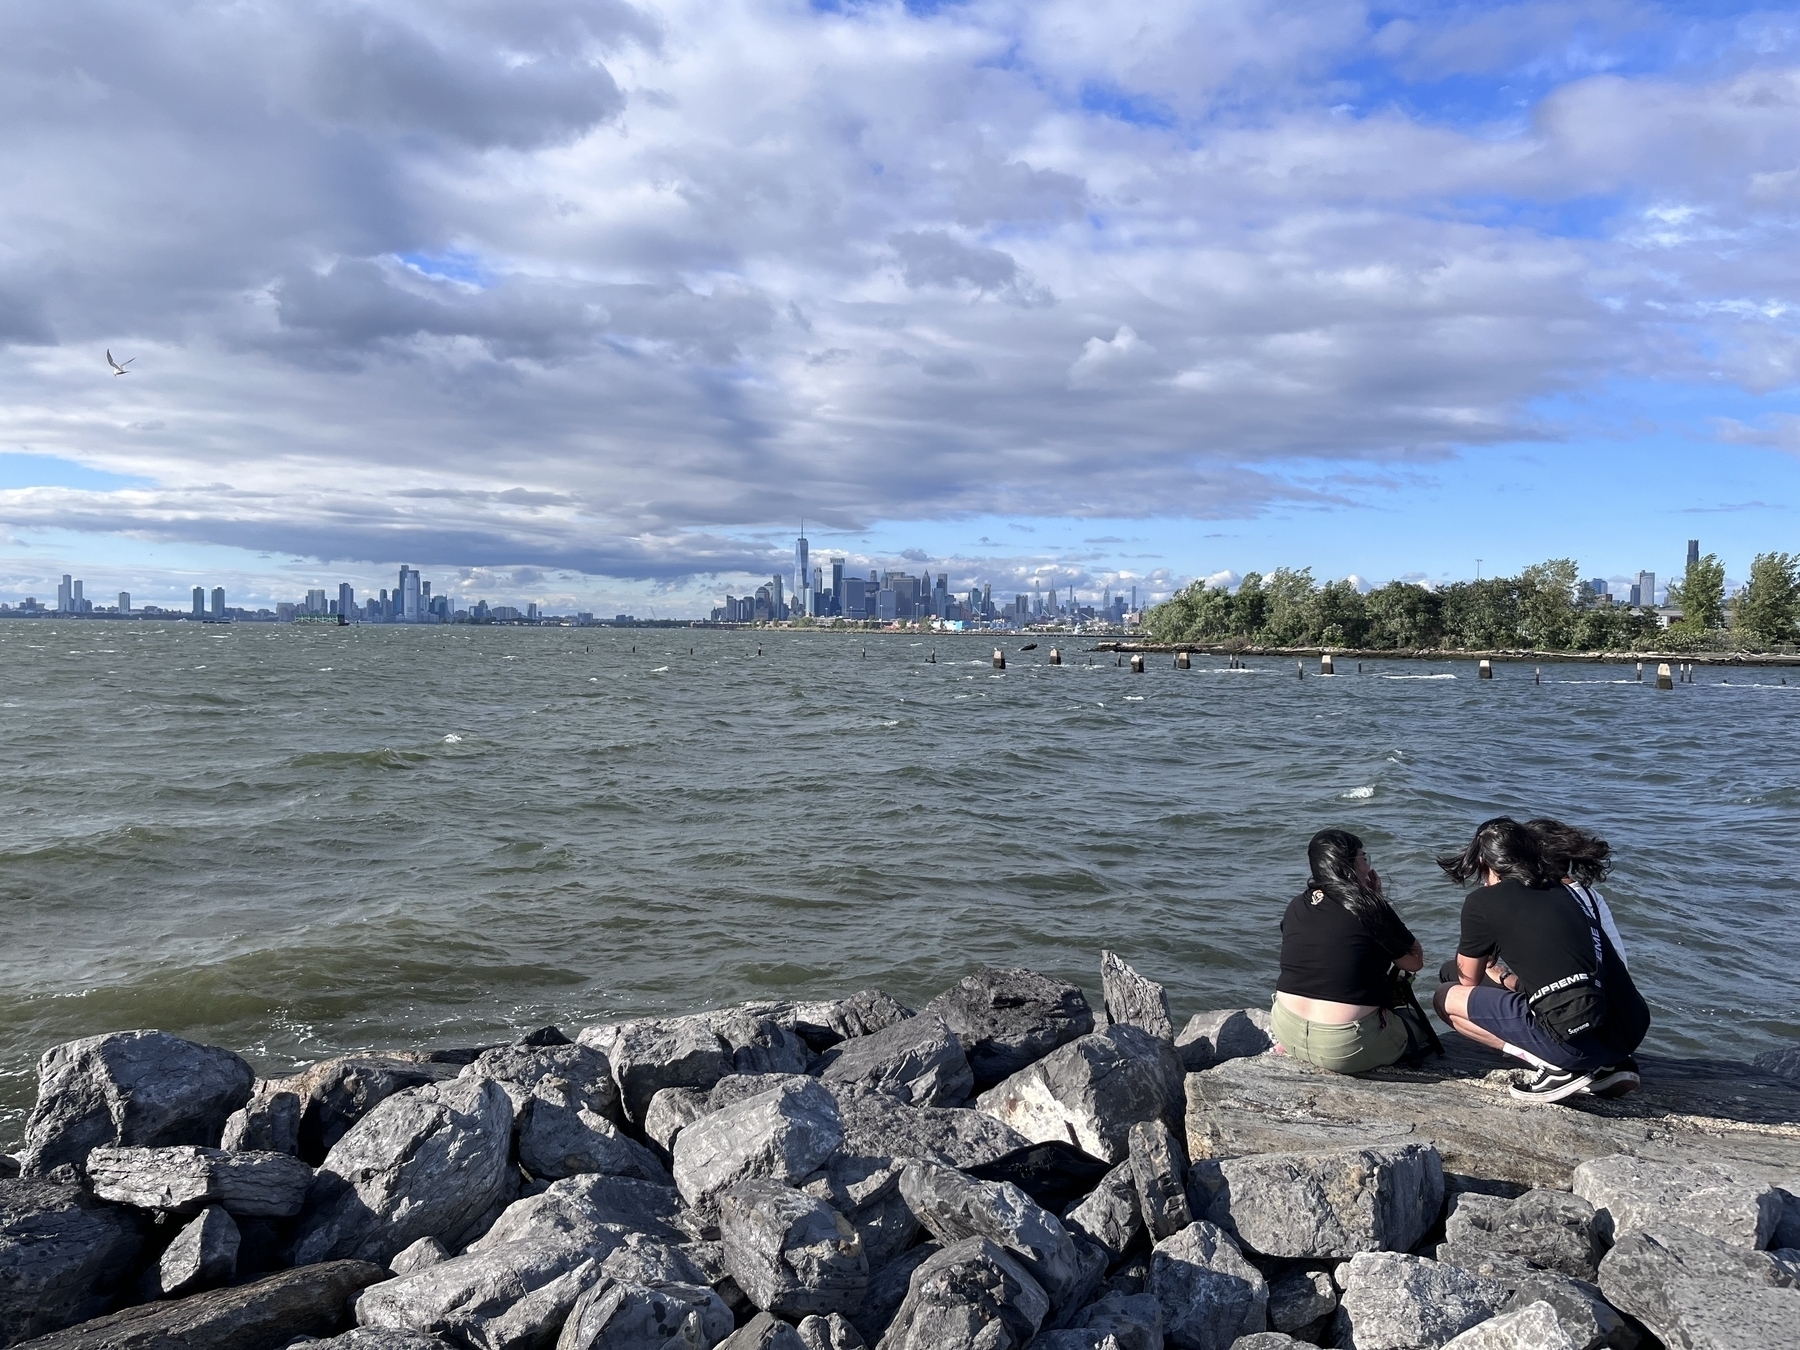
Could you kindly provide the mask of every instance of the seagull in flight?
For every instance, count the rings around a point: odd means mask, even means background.
[[[108,348],[106,352],[106,359],[115,376],[124,375],[130,373],[125,367],[131,364],[136,358],[128,358],[123,365],[115,361]]]

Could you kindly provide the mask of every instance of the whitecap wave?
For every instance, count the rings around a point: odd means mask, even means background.
[[[1453,673],[1440,673],[1417,675],[1401,675],[1383,674],[1379,678],[1390,680],[1455,680],[1460,678]]]
[[[442,739],[444,744],[460,744],[463,739],[461,735],[454,733],[450,733],[445,735]]]
[[[1371,784],[1354,788],[1340,794],[1342,799],[1351,800],[1364,800],[1372,798],[1375,794],[1375,788]]]

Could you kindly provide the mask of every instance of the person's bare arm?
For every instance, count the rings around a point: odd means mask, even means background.
[[[1411,948],[1406,954],[1394,959],[1394,964],[1401,970],[1417,974],[1424,967],[1424,956],[1420,942],[1416,938]]]
[[[1473,987],[1481,984],[1487,968],[1487,962],[1484,958],[1468,956],[1457,953],[1458,984],[1465,987]]]

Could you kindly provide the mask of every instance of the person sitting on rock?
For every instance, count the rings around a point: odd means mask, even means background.
[[[1327,829],[1313,836],[1308,851],[1310,878],[1306,888],[1288,904],[1281,923],[1280,975],[1271,1011],[1271,1030],[1282,1051],[1296,1058],[1335,1072],[1357,1073],[1394,1064],[1407,1054],[1410,1040],[1402,1019],[1390,1009],[1394,987],[1393,966],[1412,973],[1423,968],[1423,949],[1390,905],[1359,837],[1343,829]]]
[[[1578,1094],[1617,1096],[1636,1088],[1640,1080],[1632,1055],[1648,1029],[1651,1017],[1626,968],[1609,913],[1590,886],[1604,874],[1610,853],[1604,842],[1546,818],[1528,825],[1501,816],[1481,824],[1465,850],[1438,858],[1439,866],[1460,885],[1481,882],[1464,900],[1454,982],[1441,983],[1433,1000],[1439,1015],[1461,1035],[1520,1060],[1536,1070],[1535,1077],[1510,1089],[1519,1099],[1553,1102]]]

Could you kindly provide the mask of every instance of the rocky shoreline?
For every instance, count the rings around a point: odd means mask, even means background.
[[[1800,1048],[1744,1064],[1644,1060],[1644,1090],[1624,1099],[1549,1106],[1513,1102],[1501,1060],[1461,1046],[1423,1068],[1341,1078],[1273,1054],[1261,1010],[1203,1011],[1177,1029],[1162,989],[1105,952],[1100,1008],[1073,985],[1030,971],[981,969],[915,1012],[876,990],[816,1003],[768,1003],[528,1035],[508,1046],[344,1056],[268,1081],[232,1052],[153,1031],[120,1031],[47,1051],[23,1151],[0,1163],[0,1345],[52,1350],[275,1350],[292,1345],[374,1350],[1085,1350],[1272,1350],[1311,1345],[1363,1350],[1775,1349],[1800,1345]]]
[[[1800,667],[1800,656],[1775,653],[1607,651],[1563,651],[1524,649],[1366,649],[1343,647],[1265,647],[1235,641],[1162,643],[1129,639],[1100,641],[1089,650],[1130,654],[1170,654],[1182,652],[1245,657],[1314,658],[1327,655],[1352,660],[1410,660],[1555,664],[1605,664],[1642,663],[1652,668],[1662,662],[1729,668],[1776,667]]]

